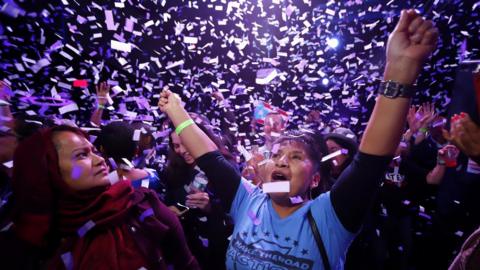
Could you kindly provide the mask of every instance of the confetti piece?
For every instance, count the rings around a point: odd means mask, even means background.
[[[272,182],[264,183],[262,185],[262,189],[264,193],[281,193],[286,192],[286,193],[290,192],[290,182],[288,181],[280,181],[276,182]]]
[[[258,219],[255,213],[251,210],[250,209],[247,213],[248,216],[251,220],[253,224],[257,226],[260,225],[261,221],[261,220]]]
[[[111,168],[114,170],[116,170],[118,167],[114,159],[112,158],[108,158],[109,163]]]
[[[111,10],[105,10],[105,22],[107,26],[107,30],[109,30],[116,31],[118,26],[119,25],[114,23],[113,14]]]
[[[165,69],[171,69],[175,67],[180,66],[184,64],[184,60],[178,60],[180,61],[176,61],[166,66]]]
[[[292,204],[299,204],[303,202],[303,198],[302,200],[301,196],[296,196],[294,197],[290,197],[290,200]]]
[[[131,47],[132,47],[130,43],[126,43],[117,41],[115,40],[111,40],[111,47],[112,49],[124,52],[131,52]]]
[[[113,171],[108,174],[108,178],[111,185],[113,185],[119,181],[120,180],[118,174],[116,170]]]
[[[209,242],[208,238],[204,238],[200,236],[199,237],[200,241],[201,239],[202,245],[206,248],[208,248],[209,244]]]
[[[76,80],[73,82],[73,86],[75,87],[79,87],[84,88],[88,87],[88,82],[85,80]]]
[[[275,68],[269,68],[267,69],[261,69],[257,71],[256,79],[255,82],[260,85],[266,85],[270,83],[278,74],[278,70]]]
[[[7,168],[11,169],[12,167],[13,169],[13,160],[9,160],[11,161],[4,162],[3,165],[4,166]]]
[[[67,113],[79,110],[79,109],[76,103],[73,103],[66,105],[62,107],[61,107],[58,109],[60,114],[62,114],[62,115]]]
[[[146,180],[142,180],[141,183],[141,187],[148,188],[149,188],[149,185],[150,183],[148,179],[144,179]]]
[[[130,169],[134,168],[134,166],[131,161],[125,158],[122,158],[123,164],[124,165],[128,166],[127,167],[126,169]]]
[[[72,180],[76,180],[79,179],[82,173],[82,167],[78,166],[75,165],[72,170],[71,176]]]
[[[90,230],[95,226],[95,223],[91,220],[90,220],[82,226],[77,232],[80,238],[81,237],[82,237]]]
[[[339,150],[338,150],[326,156],[324,156],[321,160],[321,162],[324,162],[340,155],[344,154],[348,154],[348,149],[341,149]]]
[[[140,216],[139,218],[140,222],[144,222],[144,219],[147,217],[154,215],[154,212],[152,208],[148,208],[150,209],[145,210]]]
[[[139,142],[138,141],[140,140],[141,130],[136,129],[133,134],[133,139],[132,137],[133,141]]]
[[[61,256],[61,258],[64,264],[66,270],[72,270],[74,269],[74,265],[73,256],[71,252],[66,252],[68,253],[63,253]]]

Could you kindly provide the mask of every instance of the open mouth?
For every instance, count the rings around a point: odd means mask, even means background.
[[[272,182],[275,181],[289,181],[289,178],[284,173],[277,171],[273,171],[275,172],[272,172],[271,178]]]

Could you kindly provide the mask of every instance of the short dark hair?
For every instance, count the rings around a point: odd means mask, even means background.
[[[309,130],[305,129],[303,130],[295,130],[289,131],[278,138],[273,144],[278,144],[287,141],[293,141],[301,143],[304,147],[307,154],[313,163],[314,165],[315,171],[319,173],[321,178],[320,185],[313,193],[315,193],[313,197],[323,192],[328,191],[331,187],[333,183],[330,175],[331,167],[331,162],[322,162],[322,157],[328,154],[328,149],[322,134],[318,131],[314,130]]]
[[[97,139],[98,144],[102,149],[105,155],[109,158],[113,158],[117,162],[122,162],[121,159],[125,158],[129,160],[132,160],[136,153],[137,143],[133,140],[134,128],[129,124],[123,121],[116,121],[102,127],[99,135]]]

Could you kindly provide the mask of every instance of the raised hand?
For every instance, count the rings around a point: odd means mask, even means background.
[[[419,122],[420,127],[418,128],[425,128],[429,127],[433,120],[436,118],[437,114],[436,115],[434,104],[432,103],[427,102],[422,105],[421,108],[418,113],[420,117]]]
[[[412,84],[419,73],[423,63],[436,47],[438,36],[438,30],[434,26],[432,22],[424,19],[413,10],[403,10],[399,21],[396,27],[389,37],[387,48],[387,67],[385,73],[385,78],[390,79],[403,84]]]
[[[436,46],[438,35],[438,31],[434,26],[432,21],[424,19],[412,9],[402,11],[400,19],[396,27],[390,36],[387,47],[387,61],[394,61],[401,60],[404,58],[417,62],[422,62],[432,53]]]
[[[464,153],[478,162],[480,161],[480,127],[474,123],[471,119],[468,114],[464,113],[460,113],[462,114],[453,116],[451,122],[450,127],[450,131],[443,130],[443,134],[445,138],[456,146]]]
[[[419,122],[417,119],[416,114],[417,116],[417,110],[415,106],[413,105],[412,105],[409,110],[407,116],[408,127],[412,133],[416,133],[420,127]],[[420,109],[419,107],[418,112]]]
[[[107,104],[109,99],[109,95],[110,87],[107,82],[101,82],[100,84],[96,86],[97,100],[97,101],[99,105],[103,105]]]
[[[179,96],[169,90],[168,86],[165,86],[160,94],[160,98],[158,102],[158,106],[161,111],[167,114],[173,110],[180,108],[182,108],[181,100]]]

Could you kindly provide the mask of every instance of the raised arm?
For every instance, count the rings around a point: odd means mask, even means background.
[[[230,207],[240,183],[240,176],[237,170],[218,152],[218,148],[215,144],[192,120],[181,104],[181,100],[178,96],[165,88],[160,95],[160,99],[158,105],[161,111],[166,113],[176,128],[176,132],[180,136],[182,143],[196,161],[198,166],[203,170],[212,184],[215,193],[221,198],[224,211],[229,211]]]
[[[214,151],[218,149],[214,142],[199,128],[197,127],[195,123],[189,125],[184,127],[179,134],[183,144],[188,150],[191,155],[196,159],[207,153]],[[173,93],[167,88],[162,91],[160,95],[160,99],[158,104],[161,111],[167,114],[167,115],[176,128],[177,133],[179,130],[179,126],[187,121],[193,121],[181,104],[181,100],[177,95]]]
[[[392,81],[405,85],[413,85],[422,68],[424,60],[429,56],[436,46],[438,35],[438,30],[434,27],[432,22],[424,20],[421,16],[412,10],[402,11],[399,22],[389,38],[387,46],[386,65],[384,73],[384,81]],[[410,98],[399,97],[397,98],[390,98],[380,95],[378,98],[359,148],[361,152],[374,155],[393,155],[400,140],[406,117],[410,103]]]
[[[93,113],[92,114],[90,121],[92,124],[96,126],[100,126],[104,109],[108,102],[109,96],[110,86],[105,82],[101,82],[101,84],[96,86],[97,97],[97,105]]]
[[[410,97],[388,97],[379,95],[359,148],[359,153],[351,164],[342,174],[332,189],[331,194],[332,203],[337,214],[343,225],[349,230],[353,232],[357,231],[372,203],[389,160],[394,153],[400,141],[410,103]],[[399,84],[408,86],[412,86],[422,68],[423,62],[435,48],[438,36],[438,32],[431,21],[426,21],[413,10],[402,11],[400,19],[388,40],[386,56],[386,65],[384,75],[384,81],[392,81]]]

